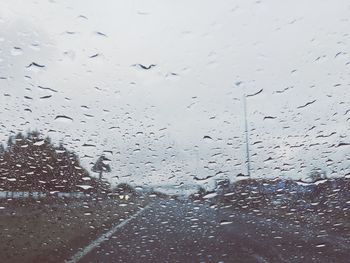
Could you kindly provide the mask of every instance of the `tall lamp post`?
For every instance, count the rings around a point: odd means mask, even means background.
[[[244,117],[245,135],[246,153],[246,160],[247,174],[250,178],[251,174],[250,160],[249,143],[249,134],[248,129],[247,110],[247,96],[244,88],[243,99],[242,97],[243,103]],[[238,88],[242,83],[243,82],[239,81],[235,83],[235,84]]]
[[[246,150],[246,158],[247,164],[246,162],[247,168],[247,173],[250,178],[251,174],[250,160],[249,143],[249,139],[248,128],[247,111],[247,97],[245,93],[243,95],[243,101],[244,113],[245,131]]]

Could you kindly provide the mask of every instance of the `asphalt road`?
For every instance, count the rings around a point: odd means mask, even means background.
[[[79,262],[177,262],[298,262],[332,262],[341,263],[350,262],[350,248],[349,241],[329,234],[323,229],[314,230],[307,227],[301,227],[297,224],[285,223],[245,214],[240,214],[229,209],[215,209],[207,205],[176,201],[161,201],[156,202],[129,221],[103,242],[81,258]]]

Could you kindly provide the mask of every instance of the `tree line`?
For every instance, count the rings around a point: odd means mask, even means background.
[[[96,165],[94,165],[93,170],[100,173],[100,180],[90,176],[88,171],[82,167],[78,157],[75,153],[66,149],[61,142],[57,147],[52,143],[50,138],[42,136],[38,131],[30,131],[25,134],[20,132],[13,136],[9,136],[6,147],[0,143],[0,191],[17,191],[40,192],[74,192],[78,191],[93,192],[100,192],[109,188],[108,184],[102,180],[102,171],[110,171],[110,166],[103,163],[103,157],[99,158]]]

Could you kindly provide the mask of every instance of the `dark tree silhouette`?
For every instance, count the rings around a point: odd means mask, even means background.
[[[106,162],[111,161],[103,155],[101,155],[97,160],[95,164],[93,166],[91,170],[94,172],[99,173],[99,178],[100,182],[102,180],[102,176],[103,172],[111,172],[111,169],[108,163]]]
[[[83,188],[78,186],[85,185],[98,186],[85,169],[81,166],[77,155],[66,149],[61,143],[57,148],[52,144],[50,138],[44,138],[38,131],[31,131],[24,135],[20,133],[10,137],[7,142],[7,146],[4,150],[0,145],[0,190],[11,191],[46,192],[69,192],[82,191]]]
[[[4,155],[3,154],[5,153],[5,148],[1,142],[0,145],[0,157]]]

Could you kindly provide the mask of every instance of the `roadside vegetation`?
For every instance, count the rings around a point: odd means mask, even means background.
[[[202,188],[196,193],[191,195],[190,199],[196,202],[205,202],[219,209],[226,209],[230,210],[234,213],[249,215],[253,218],[256,217],[264,218],[268,221],[273,220],[287,221],[294,225],[298,225],[304,227],[314,227],[326,230],[334,233],[348,239],[350,238],[350,179],[346,178],[341,178],[325,179],[323,175],[316,175],[313,171],[312,178],[308,183],[289,180],[278,179],[270,180],[263,179],[257,180],[248,178],[235,182],[231,183],[227,180],[218,181],[215,191],[209,192]]]
[[[100,156],[90,170],[99,174],[98,178],[91,176],[87,170],[81,166],[78,156],[64,147],[62,143],[57,146],[51,143],[50,138],[42,136],[39,132],[31,131],[26,134],[19,133],[14,136],[10,136],[6,145],[0,144],[0,192],[3,194],[0,199],[0,226],[2,230],[0,234],[0,258],[5,262],[62,262],[95,239],[105,233],[114,225],[118,224],[155,199],[137,191],[126,182],[113,187],[103,179],[103,173],[111,171],[106,157]]]

